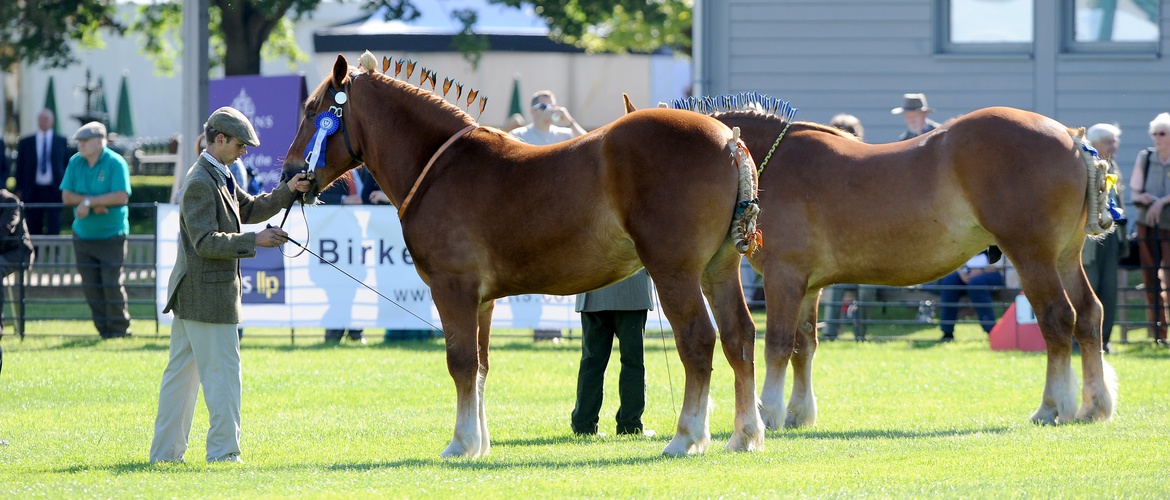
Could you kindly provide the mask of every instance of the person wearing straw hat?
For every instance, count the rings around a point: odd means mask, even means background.
[[[241,314],[242,283],[239,272],[241,259],[255,257],[257,246],[276,247],[288,241],[287,233],[273,226],[258,232],[242,232],[241,224],[261,223],[291,204],[296,193],[308,192],[310,183],[302,172],[277,185],[272,192],[253,197],[235,181],[228,167],[247,152],[247,146],[259,146],[259,139],[249,120],[240,111],[224,106],[212,114],[204,125],[207,147],[187,173],[180,202],[180,240],[174,268],[170,276],[164,313],[173,311],[169,359],[162,378],[155,429],[149,455],[150,462],[184,462],[198,392],[201,385],[209,415],[206,461],[242,462],[240,445],[242,376],[237,328]]]
[[[84,295],[91,310],[94,324],[102,340],[130,336],[130,316],[128,310],[128,298],[122,275],[123,266],[128,247],[127,238],[129,233],[128,206],[131,191],[129,168],[124,158],[111,150],[107,144],[107,129],[101,122],[93,121],[81,126],[74,135],[78,150],[69,160],[60,184],[63,205],[74,207],[74,220],[72,224],[75,259],[82,282]]]
[[[901,114],[908,128],[899,136],[899,140],[906,140],[928,132],[938,127],[939,123],[929,119],[927,115],[934,110],[928,106],[927,99],[924,93],[908,93],[903,95],[903,105],[891,110],[891,114]]]

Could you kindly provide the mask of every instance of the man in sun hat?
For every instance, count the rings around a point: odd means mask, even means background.
[[[906,140],[923,134],[938,127],[938,123],[931,120],[926,116],[934,110],[928,106],[927,99],[924,93],[908,93],[903,95],[903,105],[891,110],[891,114],[902,114],[908,129],[899,136],[899,140]]]
[[[130,316],[128,310],[128,298],[122,275],[129,231],[128,206],[131,190],[128,165],[122,156],[114,152],[107,146],[106,128],[101,122],[93,121],[81,126],[72,138],[77,142],[77,153],[70,157],[59,187],[64,205],[74,207],[73,242],[75,257],[86,300],[91,310],[93,323],[102,339],[130,336]]]
[[[175,265],[169,280],[165,312],[173,311],[169,360],[162,377],[154,437],[149,454],[151,462],[183,462],[200,385],[209,414],[206,461],[240,462],[240,445],[242,376],[237,328],[241,314],[241,286],[239,259],[255,257],[257,246],[276,247],[288,241],[287,233],[273,226],[259,232],[241,232],[241,225],[263,222],[290,204],[296,192],[308,192],[310,185],[303,173],[277,185],[272,192],[254,197],[236,183],[228,167],[247,152],[247,146],[259,146],[258,136],[246,116],[231,107],[216,109],[204,126],[207,147],[188,171],[180,201],[180,239]]]

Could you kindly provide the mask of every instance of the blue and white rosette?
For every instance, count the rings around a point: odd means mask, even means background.
[[[305,155],[308,171],[312,172],[318,167],[324,167],[325,147],[325,138],[337,131],[340,125],[340,119],[331,111],[324,111],[319,114],[316,119],[316,132],[310,146],[306,147]]]

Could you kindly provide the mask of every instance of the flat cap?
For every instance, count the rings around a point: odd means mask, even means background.
[[[73,140],[77,141],[94,138],[105,138],[107,134],[106,127],[100,122],[96,121],[92,121],[80,127],[73,136]]]
[[[240,140],[245,144],[252,147],[257,147],[260,143],[259,139],[252,125],[246,116],[234,108],[226,106],[220,108],[213,112],[208,121],[208,126],[213,129]]]

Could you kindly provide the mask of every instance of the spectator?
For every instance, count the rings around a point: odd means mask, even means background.
[[[3,231],[0,235],[0,279],[27,268],[31,265],[34,250],[29,237],[26,222],[22,212],[21,200],[6,189],[0,186],[0,220],[3,224]],[[4,305],[4,293],[0,292],[0,340],[4,335],[3,315]],[[2,368],[2,348],[0,348],[0,371]],[[3,148],[0,144],[0,155],[3,155]]]
[[[571,139],[587,133],[573,118],[566,108],[557,105],[555,96],[551,91],[541,90],[532,95],[531,102],[532,122],[527,125],[514,129],[509,132],[527,143],[535,145],[547,145]]]
[[[128,221],[128,204],[131,191],[128,166],[123,158],[107,147],[105,125],[95,121],[81,126],[73,137],[78,146],[78,152],[70,159],[60,185],[61,196],[65,205],[74,206],[73,239],[74,252],[86,300],[91,310],[94,324],[102,339],[130,336],[130,317],[127,307],[127,296],[122,274],[127,249]]]
[[[45,108],[37,116],[38,131],[20,140],[18,145],[15,170],[15,194],[26,203],[35,204],[47,203],[62,204],[62,193],[59,187],[70,155],[65,138],[54,134],[53,130],[55,119],[53,112]],[[27,208],[27,223],[31,234],[46,234],[55,235],[60,233],[62,217],[62,210],[60,206],[46,208]]]
[[[501,128],[502,131],[508,132],[524,126],[526,121],[523,116],[519,113],[513,113],[506,121]]]
[[[1170,186],[1166,185],[1166,179],[1170,174],[1170,113],[1160,113],[1149,123],[1149,130],[1154,146],[1139,152],[1134,165],[1130,183],[1133,203],[1137,211],[1136,217],[1139,254],[1147,303],[1147,318],[1158,344],[1166,344],[1167,325],[1166,311],[1170,290],[1170,272],[1165,272],[1170,265],[1170,211],[1167,206],[1170,201]]]
[[[352,169],[344,174],[319,194],[318,198],[324,205],[362,205],[361,187]],[[325,329],[324,336],[326,343],[339,343],[345,337],[352,341],[366,344],[362,329]],[[351,297],[349,302],[353,302]]]
[[[856,300],[862,303],[877,301],[876,288],[851,284],[842,284],[828,287],[828,301],[826,305],[824,318],[826,322],[823,332],[822,339],[830,341],[835,340],[839,337],[840,323],[845,292],[851,290],[855,292]],[[829,125],[852,134],[863,141],[864,130],[860,120],[855,116],[848,114],[837,114],[831,118]],[[865,340],[866,330],[866,306],[858,304],[854,307],[850,307],[851,315],[858,320],[854,329],[854,339],[860,341]]]
[[[575,138],[587,133],[572,117],[566,108],[557,105],[555,96],[550,90],[542,90],[532,94],[531,103],[532,123],[514,129],[509,132],[526,143],[536,145],[547,145]],[[534,329],[534,340],[549,340],[558,341],[562,337],[560,330],[540,329]]]
[[[929,119],[927,115],[934,110],[928,106],[926,96],[922,93],[908,93],[903,96],[903,106],[891,109],[891,114],[902,114],[908,129],[899,136],[899,140],[906,140],[923,134],[937,128],[939,124]]]
[[[939,309],[940,319],[940,328],[943,334],[939,342],[949,342],[954,340],[954,331],[959,309],[958,301],[962,294],[966,293],[978,316],[981,326],[989,334],[995,325],[997,318],[992,306],[992,287],[1004,287],[1005,283],[1003,275],[991,265],[986,250],[969,259],[967,263],[958,270],[938,280],[940,299]]]
[[[830,126],[850,133],[857,137],[859,140],[864,141],[864,129],[861,122],[856,116],[849,114],[841,113],[832,117],[829,123]]]
[[[644,269],[624,280],[599,290],[577,295],[575,309],[581,313],[582,327],[582,352],[577,389],[577,399],[571,418],[572,430],[579,435],[594,435],[598,433],[599,413],[602,405],[605,372],[609,361],[615,335],[619,343],[621,370],[619,377],[619,391],[620,405],[616,415],[616,432],[620,435],[632,434],[653,437],[656,432],[644,428],[641,418],[645,407],[645,374],[643,342],[647,312],[653,305],[649,276]]]
[[[1092,287],[1103,306],[1103,320],[1101,338],[1104,352],[1111,353],[1110,337],[1116,320],[1118,299],[1118,275],[1119,261],[1128,254],[1128,242],[1126,236],[1125,220],[1121,220],[1115,231],[1101,240],[1087,239],[1083,248],[1082,258],[1088,278]],[[1109,163],[1109,173],[1118,176],[1117,185],[1122,186],[1122,176],[1115,160],[1115,155],[1118,149],[1121,132],[1117,126],[1098,122],[1087,130],[1086,138],[1097,151],[1100,157]],[[1117,207],[1121,207],[1123,203],[1118,193],[1110,193],[1112,198]]]
[[[247,146],[259,146],[259,140],[251,124],[243,113],[225,106],[215,111],[205,124],[208,147],[188,171],[180,204],[180,236],[175,265],[170,277],[164,313],[174,311],[169,358],[162,378],[154,435],[149,454],[150,462],[182,462],[186,451],[199,385],[203,386],[210,427],[207,437],[206,461],[241,462],[239,445],[242,377],[238,336],[234,334],[241,315],[242,286],[239,276],[239,259],[253,257],[257,247],[276,247],[288,241],[288,234],[273,226],[257,233],[241,233],[240,223],[259,223],[276,214],[291,202],[296,192],[307,192],[310,185],[302,173],[276,186],[271,193],[252,198],[228,174],[227,166],[247,152]]]

